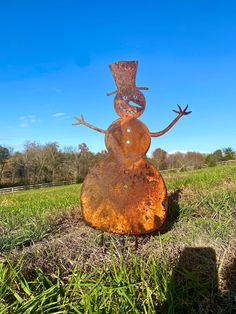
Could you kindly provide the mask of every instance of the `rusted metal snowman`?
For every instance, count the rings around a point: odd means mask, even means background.
[[[173,110],[178,115],[166,128],[158,132],[150,132],[143,122],[137,119],[145,110],[146,103],[144,95],[140,90],[146,90],[149,88],[143,87],[136,87],[136,74],[138,63],[137,61],[123,61],[112,63],[110,67],[118,90],[106,95],[116,94],[114,101],[114,106],[116,113],[121,117],[110,125],[107,130],[103,130],[85,122],[83,116],[80,118],[74,118],[78,121],[75,125],[82,124],[97,131],[105,134],[105,142],[108,152],[108,158],[101,161],[91,169],[84,182],[81,193],[81,200],[82,212],[84,220],[90,226],[104,231],[121,234],[132,234],[136,236],[152,232],[160,228],[165,220],[167,213],[165,206],[167,198],[167,191],[163,178],[155,167],[147,160],[146,155],[150,145],[151,137],[158,137],[164,134],[184,115],[191,113],[187,111],[188,106],[183,110],[179,106],[179,111]]]

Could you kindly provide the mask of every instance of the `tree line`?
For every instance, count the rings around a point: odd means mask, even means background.
[[[82,182],[91,167],[108,153],[104,151],[95,154],[90,151],[85,143],[80,144],[77,149],[72,147],[67,147],[61,150],[57,143],[48,143],[43,145],[35,142],[27,142],[21,152],[15,152],[11,149],[6,147],[0,146],[0,187],[6,186],[23,185],[54,182],[69,181],[73,181]]]
[[[61,149],[57,143],[40,144],[35,142],[26,142],[21,152],[14,152],[14,150],[0,145],[0,187],[19,185],[23,185],[54,182],[67,181],[73,181],[82,182],[87,174],[90,168],[102,159],[107,156],[107,152],[103,151],[98,153],[91,152],[85,143],[79,144],[78,148],[68,147]],[[206,162],[209,166],[213,166],[219,161],[230,160],[235,158],[235,153],[233,149],[229,147],[224,149],[219,149],[211,154],[204,154],[197,152],[190,152],[184,153],[178,152],[170,154],[159,148],[154,150],[149,160],[160,170],[177,168],[184,169],[189,167],[198,168],[202,166]]]
[[[232,160],[236,159],[236,154],[231,146],[223,149],[218,149],[212,153],[207,154],[198,152],[188,152],[184,153],[180,152],[169,154],[165,151],[159,148],[156,149],[152,154],[151,160],[156,167],[161,170],[172,169],[177,169],[175,168],[182,169],[191,168],[195,169],[200,167],[204,164],[211,166],[215,166],[218,162]]]

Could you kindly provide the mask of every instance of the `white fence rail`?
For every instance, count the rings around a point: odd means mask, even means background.
[[[162,170],[158,170],[162,173],[181,172],[179,171],[183,170],[186,171],[195,170],[196,168],[193,166],[184,166],[184,167],[168,169]],[[236,163],[236,159],[232,160],[216,162],[216,165],[221,165],[232,164]],[[209,167],[209,165],[205,164],[200,165],[197,169],[204,168]]]
[[[74,184],[77,182],[75,181],[61,181],[63,182],[59,182],[45,183],[32,185],[18,186],[3,188],[0,189],[0,194],[5,193],[11,193],[23,191],[23,190],[36,189],[47,187],[56,186],[61,186],[65,185]]]
[[[56,186],[60,186],[74,184],[77,182],[75,181],[61,181],[63,182],[59,182],[45,183],[33,185],[19,186],[3,188],[0,189],[0,194],[5,193],[12,193],[21,191],[25,190],[42,188],[47,187]],[[161,173],[167,173],[176,172],[180,172],[182,168],[173,168],[175,169],[160,170]],[[231,164],[236,163],[236,160],[231,160],[227,161],[217,162],[217,165],[222,164],[220,165],[227,164]],[[184,171],[190,170],[194,170],[194,167],[184,167]],[[209,165],[204,164],[199,168],[209,167],[207,166]]]

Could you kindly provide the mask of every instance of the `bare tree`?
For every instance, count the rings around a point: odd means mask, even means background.
[[[151,160],[152,162],[157,168],[162,170],[167,169],[167,165],[166,160],[167,156],[167,152],[161,149],[162,148],[156,148],[152,154]]]
[[[204,162],[204,155],[198,152],[188,152],[185,154],[186,164],[189,167],[191,167],[195,169],[200,167]]]
[[[0,147],[0,184],[2,184],[3,175],[4,171],[4,169],[8,161],[9,161],[10,153],[9,149],[5,147],[1,146]]]

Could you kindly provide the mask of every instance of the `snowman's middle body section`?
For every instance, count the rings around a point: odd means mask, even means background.
[[[118,119],[111,124],[108,129],[106,135],[105,143],[109,153],[113,155],[116,160],[123,165],[132,166],[133,163],[141,159],[146,157],[146,152],[148,151],[151,141],[148,128],[139,120],[134,118],[132,119]]]

